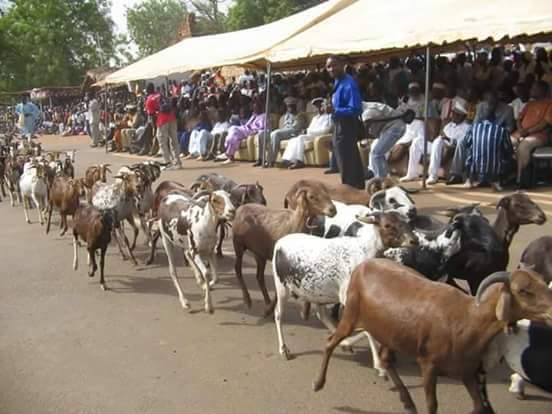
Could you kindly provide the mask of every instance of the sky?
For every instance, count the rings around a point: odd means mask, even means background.
[[[112,5],[111,12],[113,20],[116,26],[117,33],[127,33],[126,14],[126,9],[132,7],[137,4],[141,2],[141,0],[112,0]]]

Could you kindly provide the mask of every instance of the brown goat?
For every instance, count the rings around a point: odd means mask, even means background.
[[[78,253],[79,237],[86,242],[87,246],[89,268],[88,275],[93,277],[97,268],[95,253],[97,249],[100,249],[100,285],[103,290],[107,289],[104,280],[104,272],[105,256],[106,250],[111,240],[111,235],[114,224],[113,211],[109,210],[101,211],[90,205],[80,204],[73,215],[73,244],[74,252],[73,267],[76,271],[78,267]]]
[[[298,188],[310,187],[314,190],[328,193],[332,200],[339,201],[345,204],[357,204],[370,206],[370,201],[373,195],[379,191],[395,186],[396,184],[390,177],[384,179],[374,178],[367,182],[366,190],[360,190],[346,184],[327,184],[317,180],[308,179],[300,180],[294,184],[286,194],[284,202],[284,206],[294,209],[296,204],[295,195]]]
[[[107,181],[107,173],[112,171],[109,168],[110,164],[99,164],[97,165],[93,165],[87,168],[84,178],[84,182],[87,188],[91,190],[95,183],[99,181],[106,183]]]
[[[415,357],[422,373],[428,410],[430,414],[437,413],[436,385],[438,376],[445,376],[463,381],[474,403],[473,413],[493,413],[486,391],[485,374],[482,369],[482,360],[490,342],[500,331],[519,320],[524,318],[552,323],[552,290],[548,289],[538,274],[529,270],[517,270],[512,273],[498,272],[486,278],[480,286],[475,299],[448,285],[428,280],[413,270],[386,259],[372,259],[364,262],[355,269],[352,276],[342,317],[336,330],[327,343],[319,376],[314,385],[314,390],[318,391],[324,386],[329,359],[336,346],[356,329],[367,331],[383,346],[380,352],[382,362],[399,393],[406,412],[415,413],[416,409],[409,393],[397,373],[393,364],[393,351]],[[494,282],[500,285],[489,288]]]
[[[47,220],[46,234],[48,234],[50,230],[52,212],[54,207],[60,212],[61,220],[60,225],[61,231],[60,236],[62,236],[66,233],[68,228],[67,219],[67,215],[73,215],[79,205],[79,199],[83,192],[83,184],[81,180],[77,180],[64,176],[56,176],[49,191],[48,219]]]
[[[297,189],[297,193],[294,197],[297,202],[296,210],[284,209],[271,209],[259,204],[246,204],[239,207],[233,222],[233,243],[236,257],[235,266],[236,276],[241,287],[245,304],[251,308],[251,300],[242,275],[242,262],[245,251],[250,250],[255,257],[257,268],[256,278],[267,306],[271,302],[265,284],[264,272],[267,260],[272,260],[275,243],[283,236],[293,233],[304,232],[310,219],[318,215],[326,215],[332,217],[336,214],[336,208],[327,194],[310,186]]]

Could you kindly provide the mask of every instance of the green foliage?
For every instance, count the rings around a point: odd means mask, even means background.
[[[73,85],[81,83],[85,70],[108,63],[114,51],[113,23],[109,15],[110,2],[106,0],[14,0],[0,20],[0,90],[15,90],[43,86]]]
[[[224,32],[226,27],[226,15],[221,11],[220,7],[226,0],[190,0],[196,19],[196,26],[194,35],[202,35],[220,33]]]
[[[232,6],[230,7],[228,16],[227,27],[232,30],[238,30],[257,26],[275,21],[306,9],[313,6],[321,3],[321,0],[235,0]]]
[[[141,57],[149,55],[158,51],[174,43],[186,14],[186,8],[183,2],[178,0],[146,0],[127,10],[127,23],[130,37],[137,45]]]

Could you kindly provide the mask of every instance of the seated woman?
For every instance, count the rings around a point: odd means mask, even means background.
[[[220,108],[217,112],[217,119],[215,124],[211,132],[213,138],[209,149],[209,153],[206,159],[214,159],[220,154],[224,152],[224,145],[225,139],[230,125],[226,111]]]
[[[261,99],[255,99],[253,102],[253,113],[247,122],[242,126],[231,126],[228,131],[228,135],[225,143],[226,153],[220,155],[216,158],[218,161],[222,161],[226,164],[232,163],[234,160],[234,154],[238,151],[241,141],[252,135],[254,135],[266,129],[266,115],[264,112],[264,108]]]
[[[313,118],[305,134],[290,139],[282,157],[281,165],[290,169],[304,168],[304,152],[305,144],[314,140],[316,137],[328,134],[331,132],[334,126],[332,116],[333,109],[331,103],[322,98],[316,98],[311,103],[318,109],[318,113]]]
[[[202,160],[207,159],[207,156],[209,145],[212,140],[212,136],[211,132],[212,126],[208,116],[208,112],[204,109],[200,114],[198,123],[193,128],[190,134],[189,148],[188,146],[189,154],[183,159],[191,159],[198,158]]]

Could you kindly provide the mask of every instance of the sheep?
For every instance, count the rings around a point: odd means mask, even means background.
[[[263,192],[263,188],[258,181],[254,184],[238,184],[234,181],[220,174],[212,173],[199,176],[190,187],[195,191],[204,189],[209,190],[225,190],[230,194],[231,200],[236,208],[244,204],[251,203],[261,204],[266,206],[267,202]],[[222,248],[222,244],[226,234],[226,222],[220,222],[218,226],[219,232],[219,241],[216,248],[217,256],[223,257]]]
[[[192,267],[197,283],[205,290],[205,310],[209,313],[213,312],[210,291],[210,287],[218,282],[214,254],[214,249],[216,242],[216,226],[219,218],[232,219],[236,212],[226,191],[218,190],[202,196],[195,200],[191,200],[187,197],[179,194],[170,194],[164,198],[159,207],[158,216],[158,224],[164,248],[168,258],[170,276],[177,290],[180,302],[183,308],[190,309],[189,302],[184,296],[177,277],[174,256],[174,246],[184,248],[185,255]],[[212,275],[211,282],[207,277],[206,263],[209,264]]]
[[[246,204],[238,207],[233,223],[233,243],[235,254],[235,272],[242,291],[244,303],[249,309],[251,305],[251,299],[242,275],[242,268],[243,254],[248,250],[252,252],[255,258],[257,265],[256,277],[266,305],[270,305],[270,299],[265,285],[264,272],[267,260],[272,259],[275,243],[282,237],[290,233],[304,232],[308,226],[309,219],[318,215],[326,215],[333,217],[336,213],[336,209],[327,193],[318,191],[313,186],[298,189],[295,197],[297,205],[295,210],[285,209],[270,209],[260,204]]]
[[[31,206],[31,201],[37,209],[40,223],[42,226],[44,223],[44,212],[46,205],[48,192],[48,188],[44,173],[44,167],[40,164],[34,164],[20,177],[19,185],[23,201],[25,218],[27,223],[31,223],[28,212],[28,210]]]
[[[417,239],[404,219],[397,212],[375,212],[358,218],[363,224],[357,237],[343,237],[326,239],[304,234],[291,234],[281,238],[276,244],[272,263],[276,296],[272,306],[278,337],[280,354],[289,360],[291,354],[284,341],[281,322],[287,297],[290,293],[294,296],[317,305],[319,318],[332,332],[335,328],[326,315],[324,305],[340,303],[345,305],[345,295],[350,276],[355,267],[365,259],[375,257],[387,248],[412,245],[417,243]]]
[[[128,239],[124,233],[122,226],[122,221],[127,220],[134,230],[134,245],[139,231],[133,219],[133,215],[137,210],[137,191],[134,181],[130,175],[126,174],[114,177],[122,179],[109,185],[101,182],[96,182],[93,187],[91,192],[92,204],[101,211],[106,210],[114,210],[114,228],[113,235],[116,241],[122,256],[124,260],[128,259],[121,244],[122,240],[129,256],[135,265],[138,265],[129,245]]]
[[[73,218],[73,249],[74,253],[73,264],[73,268],[75,272],[78,268],[78,255],[79,237],[85,242],[87,246],[89,271],[88,276],[93,277],[97,269],[96,259],[95,254],[98,249],[100,250],[100,286],[103,290],[107,290],[104,279],[104,272],[105,256],[106,250],[110,242],[115,220],[113,210],[100,210],[93,206],[85,204],[80,204],[75,211]]]
[[[416,192],[412,190],[407,190],[402,187],[396,186],[392,180],[388,178],[384,179],[374,178],[367,183],[367,191],[360,190],[344,184],[331,185],[315,180],[300,180],[292,186],[286,195],[284,201],[284,207],[295,208],[295,204],[294,195],[297,188],[309,186],[320,191],[324,191],[328,193],[332,199],[347,204],[362,205],[376,209],[383,210],[393,209],[399,211],[407,217],[412,218],[416,216],[416,209],[415,204],[409,194]]]
[[[524,250],[521,256],[521,260],[520,261],[526,265],[532,266],[535,271],[543,276],[543,280],[547,283],[552,283],[552,260],[550,253],[552,250],[552,236],[543,236],[531,242]]]
[[[50,232],[51,219],[54,206],[60,213],[61,218],[60,227],[61,229],[60,236],[62,236],[68,231],[67,215],[74,215],[75,212],[80,202],[80,197],[83,193],[83,188],[84,186],[81,180],[77,180],[64,176],[56,176],[49,192],[48,215],[46,230],[46,234]]]
[[[540,225],[546,221],[546,216],[539,206],[534,203],[526,194],[519,192],[501,198],[497,205],[497,216],[492,227],[487,219],[476,214],[468,214],[460,213],[452,217],[463,217],[458,223],[462,230],[462,249],[448,261],[444,270],[450,277],[462,279],[468,282],[472,295],[476,292],[477,288],[486,275],[498,271],[505,270],[509,261],[509,246],[520,226],[533,223]],[[455,213],[455,209],[449,209],[450,215]]]
[[[335,347],[357,329],[368,331],[381,345],[380,357],[399,394],[405,410],[410,413],[416,413],[416,408],[407,389],[402,382],[393,364],[393,353],[398,352],[405,355],[415,357],[422,373],[428,413],[433,414],[437,412],[436,386],[438,376],[445,376],[463,381],[474,403],[473,413],[494,413],[487,396],[485,373],[482,369],[484,355],[492,339],[508,325],[524,318],[539,320],[552,324],[552,293],[536,273],[529,270],[516,270],[512,273],[502,272],[494,273],[482,282],[474,298],[448,285],[429,281],[417,272],[387,259],[371,259],[360,264],[354,271],[349,284],[343,314],[335,332],[329,339],[326,345],[319,375],[313,385],[315,392],[324,388],[329,360]]]

